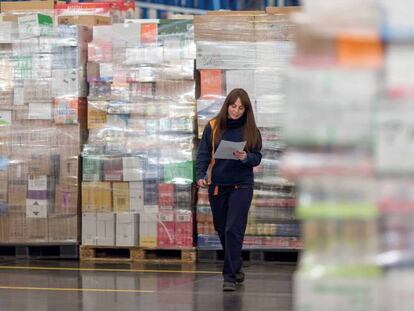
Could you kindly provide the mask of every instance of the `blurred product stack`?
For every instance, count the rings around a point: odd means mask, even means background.
[[[382,290],[383,280],[382,270],[378,264],[381,237],[378,230],[378,195],[377,189],[378,163],[378,137],[382,128],[376,124],[376,117],[381,114],[382,73],[384,56],[384,49],[379,26],[380,9],[376,1],[304,1],[304,13],[295,15],[297,48],[287,76],[287,99],[284,136],[289,147],[282,159],[281,168],[283,174],[296,182],[298,193],[297,215],[303,222],[304,249],[295,278],[295,310],[383,310]]]
[[[264,12],[213,12],[195,18],[195,35],[197,50],[196,66],[200,76],[200,90],[197,102],[198,134],[201,138],[204,127],[219,111],[227,94],[234,88],[242,88],[246,90],[252,102],[257,124],[263,137],[262,162],[255,170],[255,191],[244,242],[244,248],[275,249],[296,249],[301,248],[299,226],[294,214],[295,200],[295,188],[294,184],[278,176],[279,162],[280,155],[285,147],[281,141],[281,124],[285,93],[283,80],[289,60],[294,50],[294,27],[290,20],[291,8],[274,10],[272,15]],[[221,247],[218,237],[215,233],[206,190],[199,190],[197,209],[197,219],[198,247],[206,249],[216,249]]]
[[[193,246],[193,199],[195,119],[195,93],[194,70],[195,51],[192,22],[187,20],[133,20],[129,23],[93,27],[93,39],[88,48],[89,57],[87,75],[89,86],[88,121],[89,139],[83,150],[83,171],[82,194],[83,229],[82,243],[86,245],[125,246],[139,246],[151,248],[188,248]]]
[[[413,280],[414,270],[414,198],[412,190],[414,183],[414,151],[412,145],[412,135],[414,128],[414,110],[412,103],[414,96],[414,63],[412,55],[414,50],[414,27],[413,2],[404,0],[381,0],[383,14],[381,24],[385,46],[383,73],[384,90],[377,109],[378,113],[376,125],[377,131],[375,138],[375,171],[379,181],[377,202],[381,217],[380,222],[381,242],[381,262],[385,267],[386,286],[384,290],[387,296],[387,310],[411,310],[414,303],[414,284]]]
[[[86,84],[85,73],[87,54],[87,44],[92,38],[90,29],[84,27],[54,24],[53,16],[37,13],[28,13],[16,15],[3,15],[0,25],[0,211],[0,244],[71,243],[76,244],[79,240],[78,188],[79,168],[78,160],[86,126]]]

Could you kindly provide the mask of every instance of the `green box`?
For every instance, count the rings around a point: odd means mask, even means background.
[[[193,183],[195,178],[194,171],[194,161],[186,161],[184,162],[172,163],[164,164],[164,183]]]

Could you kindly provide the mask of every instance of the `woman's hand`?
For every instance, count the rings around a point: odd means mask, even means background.
[[[244,151],[235,151],[234,154],[237,159],[241,160],[245,160],[247,156],[247,153]]]
[[[203,188],[207,187],[208,185],[207,181],[204,179],[199,179],[197,182],[197,186]]]

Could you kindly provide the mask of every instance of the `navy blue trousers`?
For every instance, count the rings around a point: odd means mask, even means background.
[[[213,215],[213,220],[215,229],[218,233],[224,252],[224,262],[223,273],[224,281],[231,282],[236,282],[236,274],[242,267],[241,253],[247,222],[249,210],[253,195],[253,186],[240,186],[236,188],[235,186],[219,186],[218,193],[214,193],[215,185],[209,186],[209,200]]]

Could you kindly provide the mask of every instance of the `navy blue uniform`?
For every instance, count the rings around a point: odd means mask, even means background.
[[[247,151],[247,157],[243,161],[237,160],[216,159],[212,170],[211,183],[209,187],[209,199],[213,215],[215,229],[218,233],[224,252],[224,266],[223,271],[224,281],[231,282],[236,282],[236,274],[240,271],[242,263],[240,258],[243,241],[247,223],[248,213],[253,195],[253,186],[254,182],[253,167],[259,165],[261,160],[261,138],[259,132],[259,140],[255,147],[251,150]],[[198,151],[196,163],[196,180],[205,179],[208,166],[211,160],[212,148],[212,129],[209,123],[205,128],[203,134]],[[237,120],[227,120],[227,128],[222,137],[223,140],[238,142],[243,141],[243,126],[245,122],[245,116]],[[215,145],[215,151],[219,145]]]

